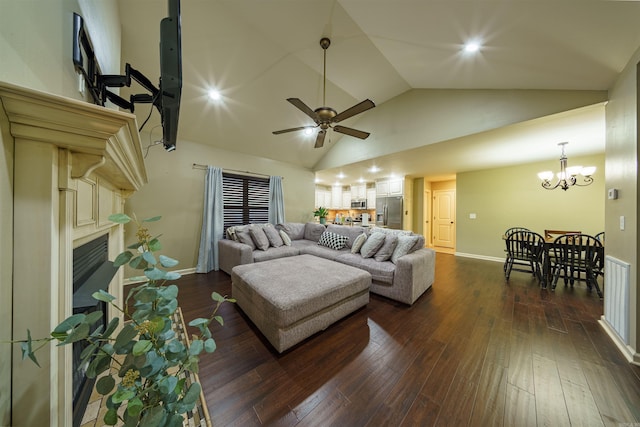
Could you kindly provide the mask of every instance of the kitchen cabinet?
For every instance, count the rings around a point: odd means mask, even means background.
[[[342,196],[342,203],[341,208],[344,209],[350,209],[351,205],[352,196],[351,192],[345,191],[343,191]]]
[[[342,202],[342,187],[340,186],[333,186],[331,189],[331,202],[330,207],[333,208],[341,208]]]
[[[402,179],[398,179],[396,180],[390,180],[389,183],[389,194],[390,196],[399,195],[403,195],[403,181]]]
[[[354,200],[364,200],[366,197],[366,184],[359,184],[357,185],[353,185],[350,187],[351,193],[351,199]]]
[[[377,188],[373,187],[371,188],[367,188],[366,191],[367,208],[370,209],[375,209],[376,205],[376,189]]]
[[[376,182],[376,193],[377,197],[386,196],[390,195],[389,194],[389,181],[380,181]]]
[[[376,182],[376,197],[397,196],[403,196],[403,179],[401,178],[399,179],[394,179]]]
[[[332,193],[329,187],[316,186],[315,195],[315,208],[321,207],[325,207],[327,208],[331,207],[332,203]]]

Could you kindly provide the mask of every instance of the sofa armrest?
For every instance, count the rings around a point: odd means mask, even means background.
[[[250,246],[236,241],[226,239],[218,240],[219,258],[219,268],[228,274],[231,274],[231,269],[237,265],[253,263],[253,251]]]
[[[436,253],[433,249],[427,248],[423,248],[403,256],[397,260],[393,287],[402,294],[401,301],[411,305],[421,295],[433,284],[435,276],[435,257]]]

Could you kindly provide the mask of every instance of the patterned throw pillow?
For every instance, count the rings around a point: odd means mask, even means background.
[[[361,249],[361,254],[363,258],[370,258],[374,256],[380,247],[384,244],[385,240],[386,234],[382,233],[372,233],[367,239],[363,245]]]
[[[325,231],[320,237],[318,244],[335,250],[339,250],[345,247],[348,237],[334,233]]]
[[[282,238],[284,245],[289,246],[291,246],[291,239],[287,233],[283,230],[279,230],[280,237]]]
[[[361,233],[354,241],[351,249],[351,253],[359,253],[361,249],[363,244],[367,241],[367,237],[366,233]]]

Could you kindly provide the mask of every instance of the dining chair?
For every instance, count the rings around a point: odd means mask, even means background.
[[[605,232],[603,231],[598,233],[594,236],[604,247],[605,241]]]
[[[585,281],[589,290],[595,288],[599,297],[602,298],[602,292],[597,281],[598,275],[602,274],[604,263],[604,249],[601,243],[593,236],[582,234],[565,234],[556,238],[551,246],[550,251],[552,255],[550,258],[553,278],[551,289],[555,290],[558,280],[562,275],[565,285],[570,284],[573,286],[575,281]]]
[[[524,227],[509,227],[505,232],[503,236],[503,238],[506,244],[506,241],[507,237],[511,234],[517,231],[530,231],[528,228]],[[505,261],[503,266],[503,270],[506,272],[507,267],[509,259],[507,255],[508,251],[508,247],[506,247],[505,250]],[[521,263],[525,263],[523,262],[518,262]]]
[[[507,257],[505,272],[506,279],[509,280],[512,271],[531,272],[541,284],[543,280],[542,267],[545,249],[544,240],[543,236],[530,230],[521,230],[513,232],[506,237]]]
[[[581,231],[558,230],[549,230],[545,229],[544,232],[544,237],[546,241],[553,241],[558,237],[562,235],[569,234],[581,234]]]

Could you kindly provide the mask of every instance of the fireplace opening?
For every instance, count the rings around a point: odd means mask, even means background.
[[[110,282],[117,271],[112,262],[108,260],[108,234],[105,234],[73,250],[73,314],[88,314],[95,311],[102,311],[103,315],[100,321],[93,326],[92,332],[99,327],[106,328],[108,323],[106,303],[93,299],[92,294],[99,290],[107,290]],[[95,383],[95,379],[91,379],[86,376],[88,364],[81,364],[81,354],[88,344],[76,341],[73,345],[72,365],[73,427],[79,427],[80,425]]]

